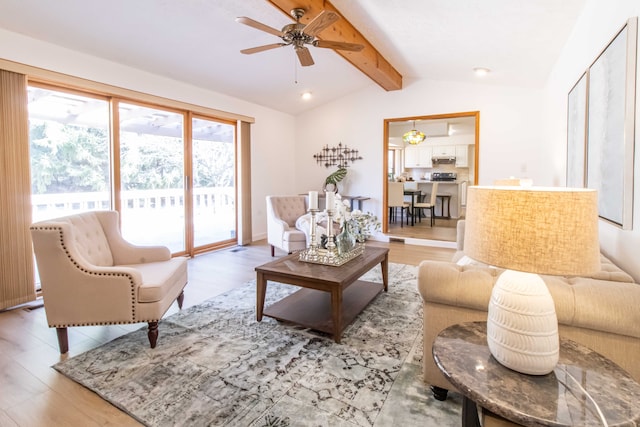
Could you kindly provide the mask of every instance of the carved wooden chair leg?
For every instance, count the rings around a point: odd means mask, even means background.
[[[156,321],[152,322],[148,322],[148,338],[150,343],[150,347],[155,349],[156,345],[158,336],[158,323],[159,322]]]
[[[56,328],[57,336],[60,352],[62,354],[67,353],[69,347],[68,343],[68,339],[67,328],[65,327],[63,328]]]
[[[182,309],[184,298],[184,291],[181,291],[181,292],[177,298],[177,302],[180,310],[181,309]]]

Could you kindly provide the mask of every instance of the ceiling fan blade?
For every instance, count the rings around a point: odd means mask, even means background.
[[[272,49],[284,46],[287,44],[283,43],[273,43],[275,44],[270,44],[241,50],[240,52],[244,54],[252,54]]]
[[[321,40],[315,40],[312,44],[316,47],[352,51],[357,52],[355,51],[360,51],[365,47],[360,44],[341,42],[337,41]]]
[[[304,33],[312,37],[313,37],[327,27],[335,22],[341,18],[337,13],[331,11],[323,10],[311,21],[303,29]]]
[[[268,33],[282,38],[282,31],[276,29],[247,17],[237,17],[236,22],[240,23]]]
[[[295,49],[299,60],[302,66],[310,66],[314,64],[314,62],[310,52],[308,48],[304,47],[296,47]]]

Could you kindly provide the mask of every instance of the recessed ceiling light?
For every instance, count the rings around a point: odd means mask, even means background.
[[[474,73],[478,76],[486,76],[491,70],[487,68],[483,67],[477,67],[473,68]]]
[[[303,92],[301,96],[303,100],[310,100],[312,97],[312,93],[308,91],[307,92]]]

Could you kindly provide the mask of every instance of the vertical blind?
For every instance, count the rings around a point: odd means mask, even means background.
[[[35,299],[34,275],[32,249],[29,228],[32,222],[30,196],[30,170],[28,118],[27,79],[25,75],[0,70],[0,309],[15,306]]]

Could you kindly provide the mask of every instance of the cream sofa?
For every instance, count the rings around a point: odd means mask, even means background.
[[[48,325],[57,329],[60,352],[65,354],[68,350],[67,328],[73,326],[102,325],[148,322],[149,328],[148,335],[151,348],[155,347],[158,334],[158,322],[176,299],[181,308],[183,297],[183,290],[187,282],[187,257],[172,258],[169,249],[163,246],[134,246],[123,239],[120,233],[118,211],[93,211],[35,223],[30,227],[37,264],[40,277]]]
[[[558,319],[560,336],[579,342],[599,352],[615,362],[632,375],[636,380],[640,382],[640,285],[635,283],[631,277],[602,255],[601,271],[589,277],[542,276],[554,300]],[[447,390],[453,388],[435,365],[432,355],[432,343],[439,332],[449,326],[457,323],[486,320],[488,303],[495,280],[503,270],[480,265],[460,265],[456,263],[469,258],[464,256],[464,221],[458,221],[457,250],[452,262],[423,261],[419,266],[418,277],[418,287],[424,303],[424,381],[432,386],[435,398],[442,400],[446,398]]]

